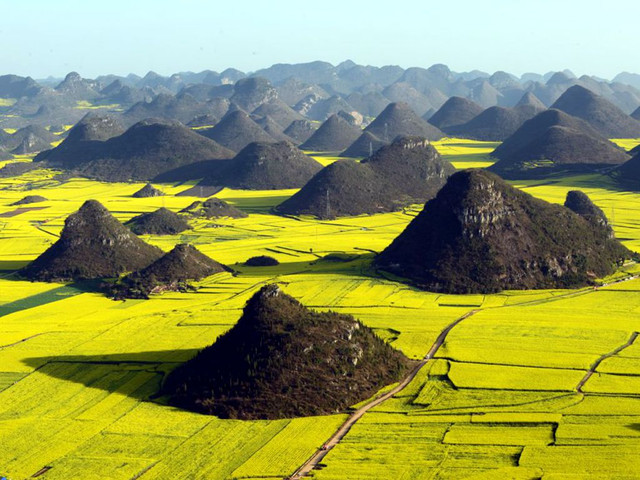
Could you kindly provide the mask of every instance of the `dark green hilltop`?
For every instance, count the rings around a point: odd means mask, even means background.
[[[199,352],[195,357],[171,372],[164,382],[161,392],[169,396],[170,404],[187,409],[224,418],[255,419],[272,419],[336,413],[370,397],[385,385],[398,381],[411,365],[411,361],[383,341],[370,329],[351,316],[332,312],[320,313],[309,309],[272,284],[261,288],[248,302],[239,321],[212,345]]]
[[[375,265],[381,269],[407,279],[420,288],[436,292],[459,293],[490,293],[513,289],[577,288],[592,284],[594,280],[613,273],[618,265],[636,255],[620,244],[614,237],[605,219],[588,198],[580,197],[577,202],[572,193],[568,200],[568,206],[576,210],[543,201],[511,186],[495,174],[481,170],[465,170],[452,175],[434,199],[426,203],[423,210],[393,242],[375,260]]]

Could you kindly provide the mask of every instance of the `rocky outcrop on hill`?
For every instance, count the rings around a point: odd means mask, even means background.
[[[545,202],[511,186],[494,174],[481,170],[468,170],[454,174],[434,199],[426,203],[424,209],[374,262],[378,268],[408,279],[417,286],[430,291],[454,293],[487,293],[510,289],[576,288],[591,284],[596,279],[613,273],[618,265],[634,255],[610,235],[609,231],[583,213],[578,214],[566,207]],[[575,205],[571,198],[568,204]]]
[[[350,316],[331,312],[321,313],[310,310],[283,292],[275,285],[266,285],[250,299],[236,325],[213,344],[173,371],[164,382],[163,392],[169,395],[171,405],[225,418],[254,419],[271,419],[336,413],[371,396],[384,386],[399,380],[410,365],[410,361],[379,338],[368,328]]]

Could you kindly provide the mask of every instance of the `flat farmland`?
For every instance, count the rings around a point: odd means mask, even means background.
[[[274,216],[269,210],[296,191],[221,191],[217,196],[250,213],[246,219],[193,220],[191,230],[168,236],[147,235],[142,238],[168,252],[177,242],[190,242],[209,256],[232,267],[237,274],[221,273],[203,280],[193,292],[164,294],[148,300],[114,301],[76,285],[33,283],[20,280],[13,272],[35,258],[57,239],[66,218],[88,199],[99,199],[121,222],[163,206],[177,212],[198,198],[175,195],[192,187],[194,183],[158,185],[167,196],[139,199],[130,196],[144,184],[110,184],[81,179],[57,181],[53,171],[37,170],[16,178],[0,179],[0,214],[16,209],[9,205],[28,194],[46,196],[41,209],[0,218],[0,473],[13,480],[29,478],[45,469],[39,478],[188,479],[283,478],[291,474],[325,442],[346,418],[345,414],[270,421],[225,420],[170,408],[157,393],[165,375],[233,326],[250,296],[266,283],[278,282],[286,292],[312,308],[352,314],[412,359],[423,359],[445,327],[464,316],[470,315],[451,330],[436,355],[403,391],[365,414],[312,474],[317,479],[569,479],[632,478],[640,430],[640,344],[625,346],[640,327],[640,280],[634,279],[594,289],[509,292],[491,295],[443,295],[420,291],[402,283],[380,277],[369,265],[373,255],[386,247],[420,210],[420,205],[395,213],[328,220]],[[542,182],[519,182],[515,185],[540,198],[561,204],[568,189],[583,189],[608,215],[618,236],[630,248],[640,252],[640,194],[621,190],[606,176],[589,175]],[[458,166],[487,166],[492,145],[454,140],[437,145]],[[271,255],[281,262],[277,267],[246,267],[243,262],[253,255]],[[640,269],[632,263],[604,283],[633,277]],[[340,263],[324,257],[335,253],[345,255]]]

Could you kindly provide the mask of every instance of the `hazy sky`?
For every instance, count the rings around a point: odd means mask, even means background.
[[[352,0],[244,0],[107,0],[2,0],[0,73],[13,73],[35,77],[62,76],[73,69],[88,78],[107,73],[125,74],[131,72],[143,74],[150,70],[165,74],[181,71],[222,70],[228,67],[251,71],[277,63],[293,63],[321,60],[337,63],[346,59],[365,64],[427,67],[435,63],[445,63],[457,72],[478,69],[486,71],[506,70],[516,74],[532,71],[541,73],[569,68],[579,75],[585,73],[609,78],[622,71],[640,72],[638,27],[640,0],[483,0],[433,1],[425,0],[368,1]]]

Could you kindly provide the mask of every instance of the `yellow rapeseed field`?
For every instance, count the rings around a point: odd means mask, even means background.
[[[217,196],[250,213],[247,219],[193,220],[193,229],[177,235],[142,237],[166,251],[179,242],[190,242],[213,258],[232,267],[238,274],[221,273],[203,280],[192,293],[167,293],[148,300],[114,301],[71,285],[23,282],[11,272],[27,264],[56,240],[66,217],[88,199],[98,199],[121,221],[163,206],[177,212],[198,198],[175,195],[191,187],[193,183],[157,185],[167,196],[137,199],[131,196],[143,183],[108,184],[84,179],[57,180],[53,171],[35,170],[17,178],[0,180],[0,473],[11,480],[26,479],[48,467],[43,479],[184,479],[284,478],[302,464],[344,422],[344,415],[265,421],[224,420],[174,409],[155,395],[165,375],[234,325],[247,299],[264,284],[277,281],[287,293],[313,308],[352,314],[410,357],[422,359],[445,326],[471,312],[475,312],[452,330],[438,353],[403,392],[367,413],[321,463],[327,466],[313,474],[318,479],[620,479],[637,478],[635,461],[640,435],[640,347],[637,343],[603,360],[580,389],[580,382],[599,359],[624,345],[640,326],[640,279],[596,289],[508,292],[492,295],[439,295],[381,278],[370,268],[370,259],[402,231],[421,206],[394,213],[323,221],[308,217],[288,218],[272,215],[271,208],[296,191],[221,191]],[[586,175],[541,182],[516,182],[517,186],[536,196],[559,204],[570,189],[583,189],[609,215],[616,232],[627,246],[640,252],[640,194],[621,190],[609,177]],[[487,166],[495,144],[446,139],[435,146],[458,167]],[[15,200],[37,193],[48,200],[31,206],[39,208],[13,215]],[[247,267],[242,263],[253,255],[270,255],[281,261],[278,267]],[[323,259],[330,253],[348,254],[350,261],[338,262]],[[631,264],[613,279],[640,271]]]

